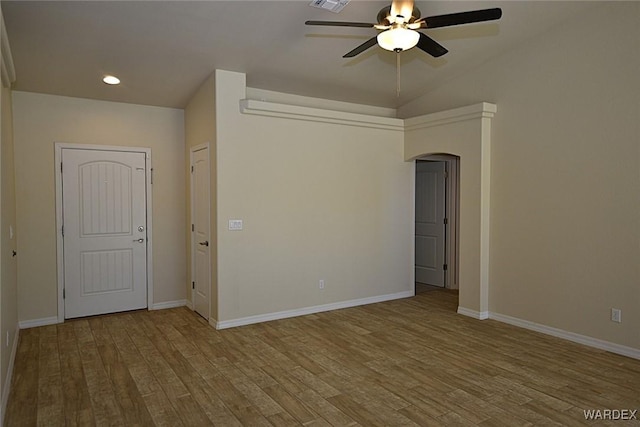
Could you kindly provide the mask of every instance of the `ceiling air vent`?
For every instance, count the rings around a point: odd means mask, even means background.
[[[310,6],[330,11],[336,13],[340,12],[349,2],[351,0],[314,0],[310,2]]]

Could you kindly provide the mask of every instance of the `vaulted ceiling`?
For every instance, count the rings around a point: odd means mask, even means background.
[[[309,96],[395,108],[435,88],[444,81],[468,72],[494,57],[530,41],[551,27],[556,26],[595,3],[584,1],[417,1],[416,5],[424,16],[495,7],[503,8],[503,17],[499,21],[423,31],[449,49],[449,54],[435,59],[416,48],[401,53],[400,96],[396,90],[396,54],[375,46],[354,58],[344,59],[342,55],[376,34],[376,29],[304,26],[305,20],[335,20],[375,22],[378,11],[391,2],[353,0],[338,14],[309,6],[310,0],[270,1],[1,1],[2,8],[18,78],[13,89],[19,90],[150,105],[183,108],[199,86],[215,68],[246,73],[248,86]],[[101,82],[103,74],[116,74],[123,83],[115,88]]]

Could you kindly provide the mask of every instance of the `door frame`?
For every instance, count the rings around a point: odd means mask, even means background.
[[[65,319],[65,310],[63,294],[64,290],[64,245],[62,232],[63,218],[62,168],[61,168],[63,149],[72,149],[102,151],[137,152],[145,154],[146,198],[147,257],[146,261],[147,277],[147,310],[152,309],[153,301],[153,285],[152,226],[152,185],[153,173],[151,149],[142,147],[114,146],[97,145],[55,142],[54,166],[55,170],[56,224],[56,247],[57,269],[57,293],[58,311],[57,315],[58,323],[63,323]]]
[[[209,157],[209,187],[210,192],[209,196],[209,205],[207,211],[207,216],[209,219],[209,233],[210,249],[211,247],[211,239],[211,181],[211,161],[210,144],[207,142],[191,147],[189,153],[190,153],[189,164],[190,168],[194,166],[194,155],[196,151],[200,151],[206,149]],[[195,231],[192,228],[190,235],[191,245],[190,243],[191,273],[191,282],[195,282],[195,260],[196,242],[194,236]],[[195,212],[194,205],[195,201],[194,186],[194,174],[190,172],[190,221],[193,226],[195,223]],[[210,253],[208,275],[209,289],[208,308],[209,316],[208,321],[211,316],[211,251]],[[196,311],[195,297],[196,293],[192,284],[191,291],[191,306],[192,311]]]
[[[414,182],[413,199],[413,208],[414,212],[413,219],[415,223],[415,195],[416,191],[415,182],[416,168],[415,166],[417,161],[440,161],[445,162],[447,177],[445,180],[445,215],[448,220],[445,230],[445,254],[444,259],[448,269],[445,272],[444,289],[459,289],[459,213],[459,177],[460,169],[458,156],[446,154],[435,154],[431,155],[421,156],[414,159],[413,178]],[[413,257],[414,269],[415,267],[415,252]],[[414,247],[415,245],[415,224],[414,226]],[[415,276],[414,278],[414,290],[415,288]]]

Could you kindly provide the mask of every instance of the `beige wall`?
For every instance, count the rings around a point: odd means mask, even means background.
[[[184,127],[182,110],[134,105],[22,92],[14,92],[14,123],[17,211],[17,224],[20,231],[18,266],[18,313],[21,321],[43,319],[57,316],[55,193],[54,172],[54,142],[151,147],[154,173],[153,194],[153,253],[154,301],[149,304],[185,300],[185,233]]]
[[[216,226],[217,222],[216,195],[217,190],[216,159],[216,144],[215,73],[212,73],[207,80],[203,83],[189,102],[185,110],[185,136],[186,148],[185,155],[187,160],[186,165],[186,193],[188,198],[186,203],[187,215],[187,244],[186,248],[187,258],[187,294],[190,302],[192,299],[192,286],[191,241],[192,235],[190,225],[191,220],[190,181],[190,148],[201,144],[209,143],[210,162],[211,192],[210,205],[211,209],[210,228],[211,282],[211,309],[210,318],[217,320],[218,316],[218,310],[217,261],[217,230]]]
[[[407,117],[487,101],[497,103],[498,111],[493,123],[491,185],[491,219],[489,307],[490,311],[635,348],[640,348],[640,262],[640,154],[639,150],[640,96],[640,4],[635,1],[599,5],[559,27],[541,34],[529,43],[487,63],[477,71],[453,80],[399,110],[401,117]],[[622,308],[622,324],[609,321],[611,307]]]
[[[1,362],[0,369],[0,395],[4,398],[8,396],[4,388],[8,370],[11,353],[16,335],[18,321],[17,298],[17,259],[12,256],[12,251],[17,248],[15,187],[14,182],[14,164],[12,118],[11,90],[3,87],[0,94],[1,128],[0,156],[1,162],[0,225],[0,255],[1,259],[0,268],[1,274],[0,303],[1,322],[0,351]],[[12,226],[15,235],[11,239],[9,231]],[[9,342],[6,341],[7,333],[9,337]]]
[[[413,167],[403,159],[403,132],[271,117],[244,115],[239,112],[239,100],[245,97],[245,75],[216,70],[218,205],[218,282],[220,303],[218,320],[222,321],[343,301],[411,291],[413,287],[411,257],[413,227],[411,223]],[[228,231],[228,219],[243,219],[244,231]],[[325,290],[319,290],[319,279],[325,279]]]

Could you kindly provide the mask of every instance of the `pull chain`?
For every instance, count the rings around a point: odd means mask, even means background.
[[[397,70],[397,76],[396,83],[397,83],[396,87],[397,97],[401,96],[400,95],[400,78],[401,80],[400,73],[400,68],[401,64],[400,59],[400,53],[399,50],[396,54],[397,62],[396,60]]]

